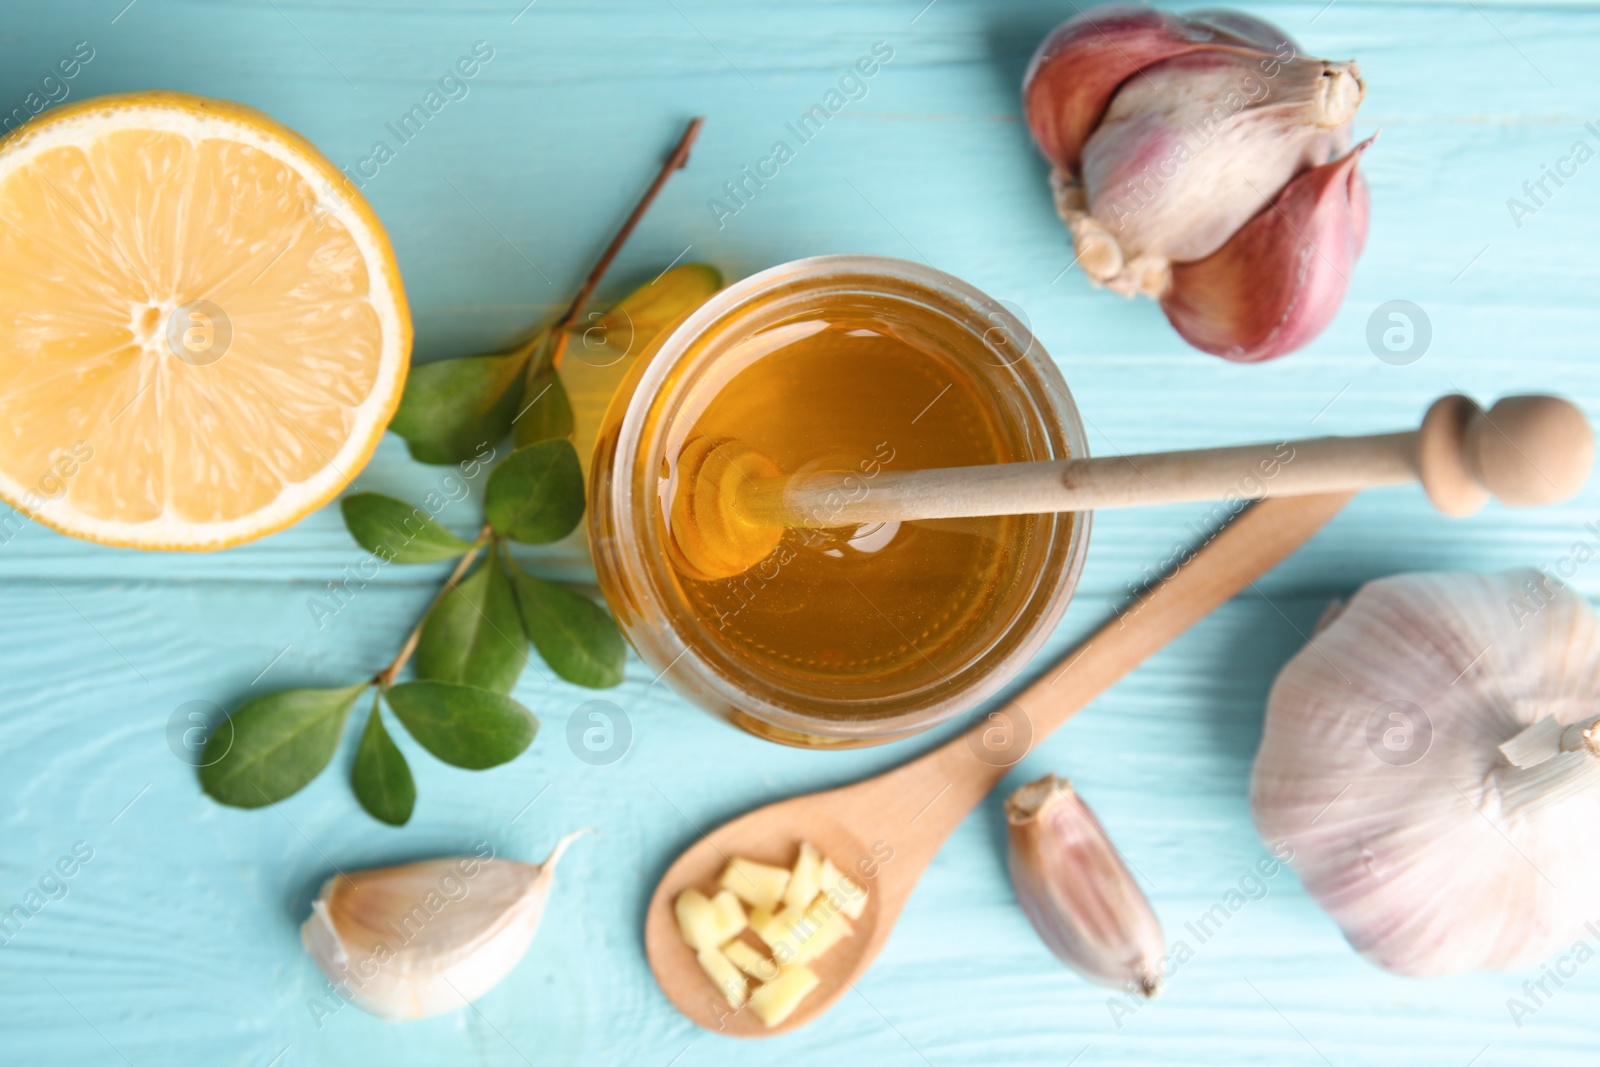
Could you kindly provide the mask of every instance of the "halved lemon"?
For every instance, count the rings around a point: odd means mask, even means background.
[[[177,93],[150,92],[93,99],[48,113],[0,141],[0,498],[64,533],[115,546],[208,551],[251,540],[286,526],[334,497],[368,460],[400,399],[410,355],[412,329],[398,268],[383,227],[351,182],[306,140],[250,107]]]

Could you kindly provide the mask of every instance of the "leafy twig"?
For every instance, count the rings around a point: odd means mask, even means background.
[[[283,799],[306,785],[331,763],[354,701],[371,685],[379,690],[349,774],[356,797],[372,816],[395,827],[409,821],[417,794],[405,757],[389,736],[380,711],[383,703],[425,751],[453,766],[482,770],[513,759],[530,745],[538,725],[534,715],[510,696],[532,644],[558,677],[589,689],[618,685],[623,679],[626,643],[607,609],[570,589],[529,575],[501,551],[506,543],[548,544],[567,536],[580,524],[585,507],[584,478],[572,438],[572,411],[553,364],[602,277],[672,172],[683,166],[703,120],[697,117],[593,268],[553,333],[550,358],[529,362],[550,331],[511,351],[414,366],[390,429],[405,439],[413,457],[430,464],[457,464],[469,478],[495,457],[484,445],[513,435],[516,447],[490,471],[483,502],[487,521],[472,543],[456,536],[432,518],[438,510],[370,492],[347,494],[339,507],[356,543],[386,562],[420,565],[457,557],[457,564],[389,665],[353,687],[270,692],[246,703],[207,742],[200,777],[205,792],[225,804],[254,808]],[[685,264],[670,269],[611,309],[634,325],[636,337],[652,335],[720,288],[720,273],[704,264]],[[529,380],[559,403],[514,428]],[[416,681],[395,682],[408,663],[415,666]],[[487,548],[488,565],[472,570]]]
[[[563,317],[554,328],[555,335],[551,355],[551,366],[559,367],[567,346],[570,331],[607,270],[672,173],[687,164],[690,150],[704,122],[704,117],[695,117],[690,122],[676,146],[642,197],[589,273]]]

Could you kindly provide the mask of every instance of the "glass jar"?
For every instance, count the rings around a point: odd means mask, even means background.
[[[685,441],[711,427],[765,447],[784,474],[837,471],[845,491],[867,492],[877,471],[1087,456],[1080,417],[1056,365],[1012,311],[970,286],[926,266],[890,258],[844,255],[799,260],[756,274],[723,290],[652,342],[624,378],[601,423],[590,469],[587,528],[599,583],[618,622],[651,673],[700,707],[770,740],[811,747],[851,747],[897,739],[939,724],[996,692],[1026,664],[1058,622],[1077,582],[1087,546],[1090,514],[1022,516],[785,533],[778,549],[758,567],[720,584],[701,581],[677,565],[668,516]]]

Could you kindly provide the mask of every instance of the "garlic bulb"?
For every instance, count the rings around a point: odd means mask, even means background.
[[[1365,240],[1366,190],[1354,168],[1359,152],[1334,160],[1349,144],[1349,126],[1365,92],[1356,65],[1306,57],[1286,34],[1262,20],[1236,12],[1216,11],[1180,16],[1145,7],[1116,4],[1092,9],[1058,28],[1037,50],[1024,83],[1025,111],[1036,141],[1052,165],[1057,209],[1073,234],[1077,260],[1094,283],[1121,293],[1158,297],[1177,330],[1195,346],[1236,361],[1256,361],[1289,352],[1320,332],[1342,299],[1351,265]],[[1304,252],[1322,249],[1312,230],[1331,243],[1327,268],[1311,265]],[[1292,196],[1299,179],[1340,166]]]
[[[340,994],[364,1010],[387,1019],[421,1018],[457,1009],[487,993],[513,969],[527,951],[539,927],[557,863],[569,844],[586,830],[562,838],[542,865],[489,858],[445,858],[333,876],[325,884],[301,930],[303,946]]]
[[[1271,690],[1263,739],[1251,779],[1251,808],[1261,837],[1292,847],[1292,864],[1313,899],[1330,914],[1356,949],[1380,967],[1415,977],[1533,966],[1571,939],[1600,897],[1600,854],[1590,834],[1600,817],[1600,627],[1587,601],[1536,570],[1485,576],[1461,573],[1403,575],[1369,583],[1285,666]]]
[[[1161,929],[1151,907],[1097,820],[1066,779],[1050,775],[1019,788],[1006,802],[1011,876],[1018,900],[1039,936],[1057,957],[1096,983],[1153,997],[1161,986],[1164,949]]]

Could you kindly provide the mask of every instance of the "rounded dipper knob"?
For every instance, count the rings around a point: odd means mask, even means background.
[[[1456,517],[1477,511],[1491,495],[1510,507],[1553,503],[1569,499],[1584,485],[1594,462],[1594,442],[1591,427],[1580,409],[1560,397],[1537,395],[1501,398],[1486,412],[1468,397],[1454,395],[1441,398],[1428,411],[1419,434],[1418,471],[1429,498],[1445,513]]]

